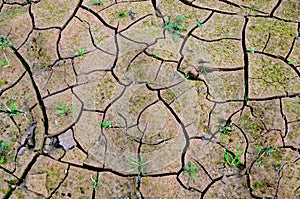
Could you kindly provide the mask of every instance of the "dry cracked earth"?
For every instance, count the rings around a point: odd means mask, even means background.
[[[0,198],[113,198],[124,199],[143,198],[156,199],[235,198],[296,199],[300,197],[300,2],[296,0],[144,0],[136,1],[88,0],[0,0],[0,156]]]

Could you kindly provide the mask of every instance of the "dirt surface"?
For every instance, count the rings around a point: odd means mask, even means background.
[[[300,2],[296,0],[144,0],[137,1],[99,0],[56,0],[0,0],[0,198],[81,198],[156,199],[235,198],[296,199],[300,197]]]

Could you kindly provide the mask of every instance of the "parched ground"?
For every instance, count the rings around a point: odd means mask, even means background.
[[[81,198],[156,199],[235,198],[296,199],[300,197],[300,2],[296,0],[129,0],[78,0],[0,0],[0,198],[25,198]]]

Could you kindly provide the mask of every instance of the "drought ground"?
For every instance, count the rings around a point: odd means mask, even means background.
[[[273,198],[300,198],[300,27],[300,2],[296,0],[156,0],[124,1],[100,0],[96,1],[46,0],[0,0],[0,135],[0,198],[7,198],[148,198],[152,199],[161,198]]]

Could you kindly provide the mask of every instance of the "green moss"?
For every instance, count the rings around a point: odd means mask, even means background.
[[[3,10],[1,15],[1,19],[5,22],[8,20],[10,20],[18,18],[18,17],[23,15],[28,11],[26,7],[13,7],[11,8],[5,9]]]
[[[263,184],[256,181],[253,183],[253,187],[255,190],[263,188]]]
[[[167,89],[162,95],[163,98],[168,101],[175,99],[177,95],[176,94],[175,92],[169,89]]]
[[[10,185],[16,185],[18,181],[16,180],[9,180],[8,183]]]
[[[15,192],[15,196],[16,195],[18,199],[25,199],[25,197],[22,193],[18,192]]]

